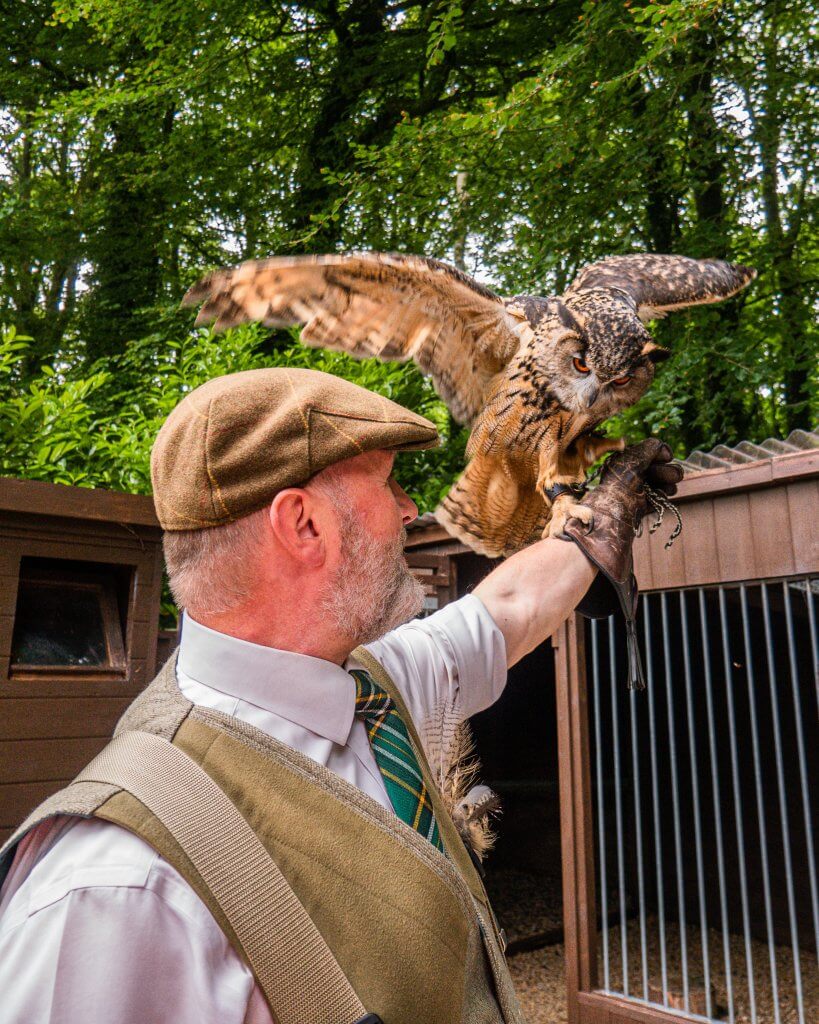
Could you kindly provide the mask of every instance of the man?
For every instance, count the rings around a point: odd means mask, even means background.
[[[579,545],[544,539],[502,562],[472,593],[424,620],[408,622],[422,607],[422,593],[402,555],[406,528],[418,512],[393,475],[396,451],[436,444],[436,430],[430,422],[354,385],[315,371],[276,369],[235,374],[209,382],[186,397],[163,425],[152,452],[152,474],[171,587],[184,613],[180,650],[117,727],[162,736],[203,766],[240,809],[299,897],[364,1005],[387,1021],[520,1020],[485,893],[435,791],[422,748],[445,747],[454,726],[499,698],[510,666],[552,634],[589,589],[597,570]],[[284,1020],[276,992],[263,992],[216,900],[176,842],[129,792],[85,781],[63,792],[30,819],[31,828],[19,842],[0,899],[0,1022],[167,1022],[196,1024]],[[655,442],[597,489],[611,502],[597,507],[602,524],[627,520],[628,537],[644,506],[638,492],[646,475],[671,491],[678,472]]]

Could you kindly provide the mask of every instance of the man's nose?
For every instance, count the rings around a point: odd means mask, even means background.
[[[397,481],[393,478],[391,484],[394,495],[402,515],[402,525],[405,527],[414,521],[418,516],[418,510],[414,501],[410,498]]]

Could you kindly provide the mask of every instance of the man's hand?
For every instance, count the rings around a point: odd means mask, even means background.
[[[649,508],[645,484],[669,497],[676,493],[676,486],[683,476],[682,467],[672,462],[672,454],[667,445],[655,438],[649,438],[610,456],[604,465],[599,485],[579,503],[592,513],[592,522],[588,526],[578,519],[569,519],[564,528],[565,537],[573,541],[612,583],[623,583],[630,578],[632,569],[631,552],[635,532]]]
[[[631,546],[635,526],[648,508],[643,482],[671,496],[683,474],[680,466],[670,465],[671,452],[661,441],[650,439],[611,456],[602,473],[600,485],[584,499],[583,504],[591,508],[594,518],[590,531],[575,518],[566,523],[566,537],[544,539],[507,558],[475,588],[474,594],[480,598],[503,633],[506,641],[507,662],[510,667],[554,633],[590,589],[599,565],[615,573],[625,572],[624,563],[628,564],[627,581],[631,578]],[[600,579],[606,594],[606,609],[600,613],[608,616],[618,605],[617,597],[609,582]],[[624,529],[620,532],[613,530],[615,522]],[[576,540],[573,544],[563,543],[567,539]],[[613,544],[605,540],[613,535]]]
[[[672,452],[662,441],[651,438],[609,457],[603,468],[599,485],[581,503],[593,514],[590,526],[577,519],[568,520],[563,530],[565,539],[572,541],[601,572],[578,606],[578,611],[591,617],[603,617],[612,614],[619,605],[625,619],[628,656],[628,687],[644,690],[645,684],[637,639],[635,619],[638,591],[633,569],[632,548],[635,534],[649,507],[647,487],[671,497],[683,475],[682,467],[671,462]]]

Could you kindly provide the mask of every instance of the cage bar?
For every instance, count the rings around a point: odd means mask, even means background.
[[[807,863],[816,954],[819,968],[819,893],[817,889],[816,864],[813,842],[813,828],[809,792],[809,786],[799,685],[799,677],[794,632],[790,588],[787,581],[782,583],[786,619],[790,676],[796,729],[797,755],[805,832]],[[811,581],[807,581],[807,602],[810,606]],[[814,666],[816,669],[815,652],[814,648]]]
[[[739,775],[739,761],[736,738],[736,722],[733,695],[733,683],[732,658],[724,588],[719,588],[719,599],[724,665],[724,677],[726,700],[729,722],[729,739],[737,846],[740,853],[738,860],[745,955],[751,1017],[752,1024],[757,1023],[756,998],[753,970],[753,958],[751,942],[747,876],[744,858],[741,854],[745,847],[741,791]]]
[[[715,834],[717,849],[717,861],[719,896],[723,945],[723,954],[728,1004],[729,1024],[734,1024],[735,1016],[727,899],[724,844],[723,840],[719,777],[713,695],[709,630],[707,623],[705,593],[701,587],[698,592],[701,630],[703,649],[703,664],[711,773],[711,779]]]
[[[635,813],[635,834],[637,853],[638,893],[641,958],[641,970],[643,998],[649,1000],[646,922],[645,889],[643,854],[642,804],[641,795],[636,706],[638,695],[633,689],[629,693],[629,703],[633,784],[633,794]]]
[[[685,592],[680,590],[679,597],[682,631],[684,672],[693,804],[698,903],[700,918],[706,1012],[708,1017],[712,1018],[711,987],[708,934],[705,899],[701,817],[699,790],[699,770],[693,709],[690,646]]]
[[[614,629],[614,620],[611,616],[608,621],[609,665],[612,714],[615,798],[616,842],[618,878],[618,893],[621,942],[622,992],[626,997],[629,993],[628,971],[627,922],[625,892],[624,835],[622,805],[622,781],[617,689],[616,651]]]
[[[591,622],[592,646],[592,671],[594,690],[595,742],[595,767],[597,795],[597,816],[598,846],[601,892],[602,941],[603,949],[603,978],[605,991],[610,991],[610,961],[608,937],[608,913],[607,864],[605,842],[605,806],[603,785],[602,758],[601,698],[602,690],[599,666],[599,621],[594,618]]]
[[[754,675],[750,628],[748,618],[747,587],[741,584],[740,591],[745,657],[746,678],[749,701],[749,710],[752,738],[752,748],[757,816],[762,864],[763,895],[768,943],[774,1010],[774,1023],[779,1024],[780,1019],[776,964],[774,945],[767,844],[767,832],[761,774],[758,728],[754,695]]]
[[[659,777],[658,768],[656,720],[654,695],[655,689],[652,646],[650,642],[651,634],[651,624],[650,601],[646,599],[644,607],[644,624],[646,644],[646,661],[650,749],[652,804],[655,828],[654,834],[655,870],[657,890],[658,916],[658,927],[660,943],[661,977],[664,1007],[668,1007],[668,973],[665,916],[664,876],[662,866],[662,837],[660,824]]]
[[[688,967],[686,918],[684,895],[684,881],[683,872],[677,752],[673,703],[673,677],[669,647],[670,639],[666,592],[661,592],[660,597],[663,632],[663,643],[667,691],[667,700],[666,704],[671,774],[674,843],[676,864],[677,899],[680,939],[680,959],[683,987],[684,1010],[688,1011],[690,998]]]

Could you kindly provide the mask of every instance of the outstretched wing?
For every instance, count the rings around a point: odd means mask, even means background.
[[[663,316],[670,311],[693,305],[719,302],[735,294],[756,278],[756,271],[748,267],[719,260],[691,258],[673,255],[636,254],[611,257],[585,267],[571,285],[566,295],[594,289],[606,289],[624,294],[634,302],[638,316],[644,321]]]
[[[508,313],[500,298],[455,268],[436,260],[395,254],[357,254],[273,258],[211,273],[189,290],[182,304],[203,304],[196,323],[214,323],[217,331],[254,319],[268,326],[305,325],[301,337],[304,344],[344,351],[356,357],[404,361],[412,358],[423,372],[430,375],[437,390],[459,422],[470,423],[483,408],[486,383],[503,368],[517,350],[529,325]]]

